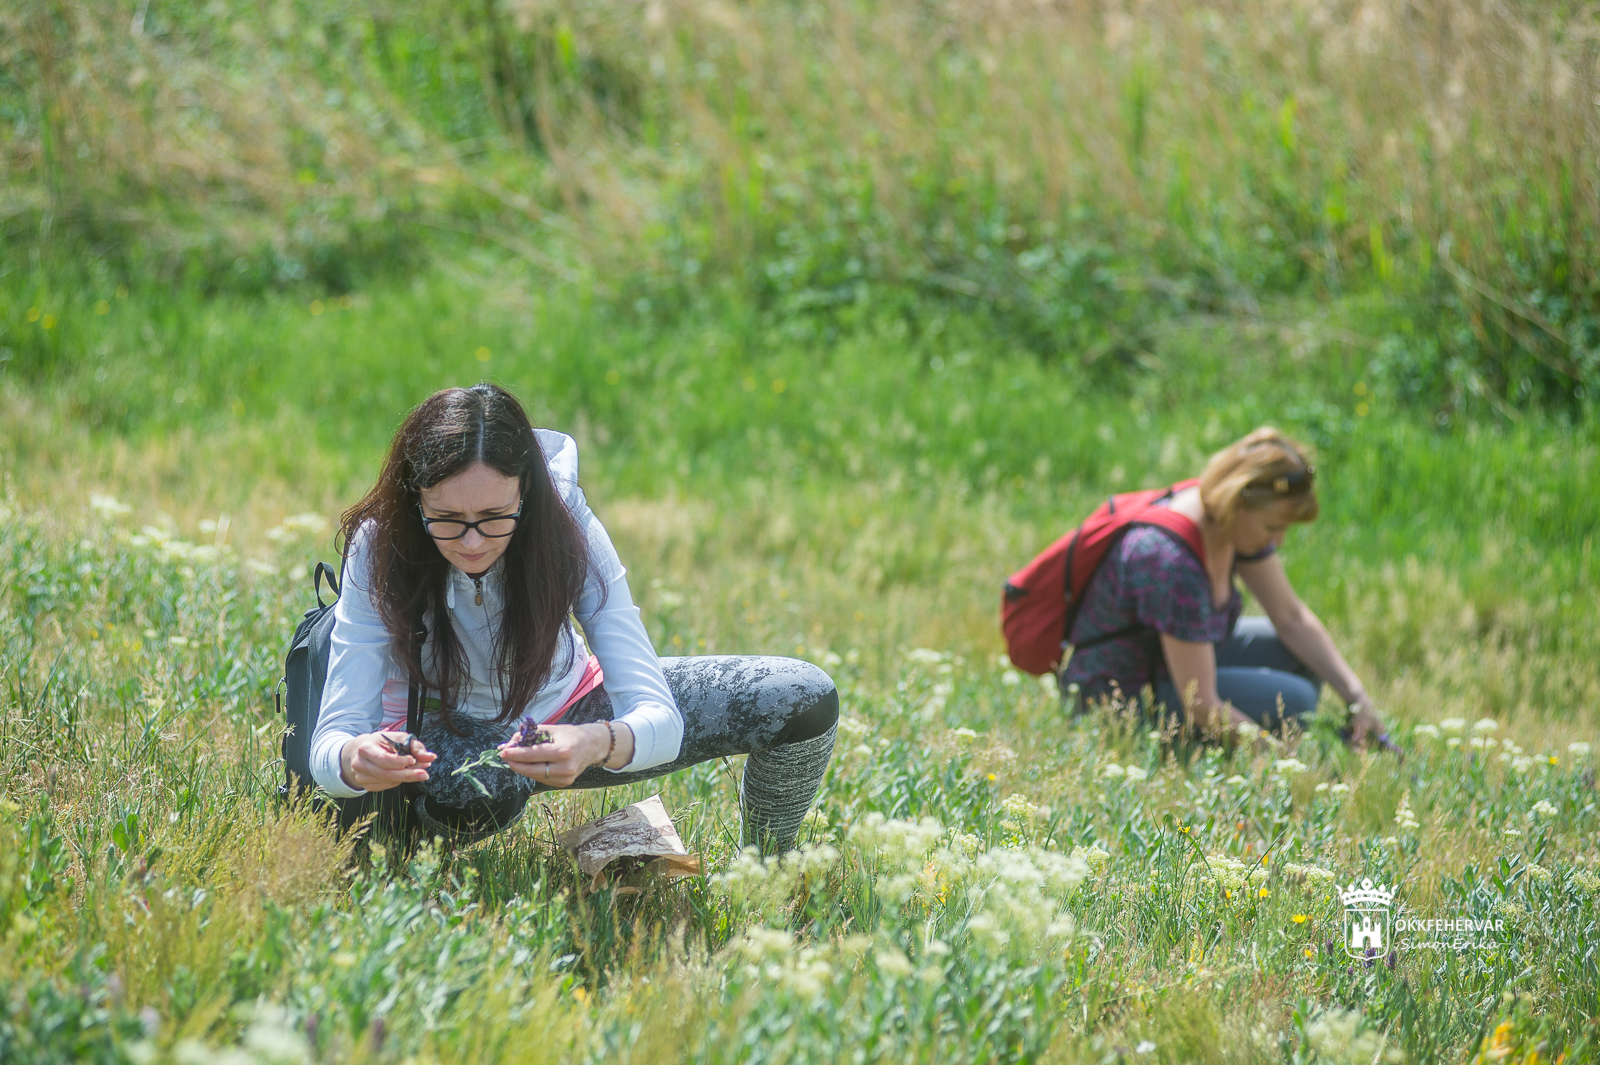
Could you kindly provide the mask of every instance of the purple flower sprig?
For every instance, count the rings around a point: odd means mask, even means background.
[[[548,731],[543,728],[533,715],[529,714],[523,717],[520,724],[520,738],[516,746],[529,747],[552,742],[552,737]]]

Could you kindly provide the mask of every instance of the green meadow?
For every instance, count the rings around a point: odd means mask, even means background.
[[[0,16],[0,1053],[5,1062],[1331,1062],[1571,1062],[1600,1058],[1600,811],[1593,749],[1600,722],[1598,369],[1590,6],[1237,2],[1224,5],[645,4],[49,5],[28,0]],[[841,689],[840,744],[797,855],[765,863],[736,851],[736,764],[708,764],[647,786],[542,798],[510,832],[467,849],[402,855],[282,801],[274,693],[315,560],[337,561],[336,519],[369,485],[396,424],[430,390],[488,378],[517,392],[536,421],[578,438],[588,499],[613,536],[660,652],[790,654],[825,665]],[[1288,534],[1288,573],[1369,686],[1405,757],[1345,750],[1333,697],[1309,730],[1272,749],[1189,748],[1118,707],[1078,715],[1000,656],[1001,582],[1108,494],[1196,475],[1209,453],[1262,423],[1288,429],[1316,449],[1321,518]],[[560,830],[659,791],[706,877],[592,889],[553,840]],[[1471,920],[1491,929],[1434,947],[1414,928],[1370,960],[1346,956],[1340,889],[1366,878],[1395,888],[1394,921]]]

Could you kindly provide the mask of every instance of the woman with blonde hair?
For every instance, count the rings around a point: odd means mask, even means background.
[[[1067,640],[1075,649],[1060,676],[1063,689],[1076,684],[1082,701],[1118,695],[1133,697],[1149,688],[1156,708],[1205,729],[1228,729],[1243,722],[1279,730],[1287,719],[1307,717],[1315,712],[1321,682],[1327,682],[1349,707],[1351,740],[1384,739],[1384,731],[1363,683],[1343,658],[1323,624],[1293,591],[1277,551],[1290,525],[1316,519],[1315,470],[1303,446],[1271,427],[1261,427],[1212,456],[1198,482],[1181,483],[1160,503],[1198,528],[1199,555],[1184,538],[1159,525],[1133,524],[1108,552],[1085,588]],[[1241,617],[1242,599],[1233,579],[1235,572],[1266,611],[1266,617]]]

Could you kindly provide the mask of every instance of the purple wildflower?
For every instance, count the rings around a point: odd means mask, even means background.
[[[521,737],[517,746],[528,747],[551,742],[552,738],[531,713],[523,717],[520,723]]]

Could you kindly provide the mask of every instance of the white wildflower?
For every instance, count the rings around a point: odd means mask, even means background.
[[[280,542],[304,536],[315,536],[327,528],[328,522],[322,515],[313,513],[302,513],[287,517],[277,526],[267,531],[266,536],[275,542]]]
[[[1477,733],[1484,734],[1496,731],[1500,727],[1494,719],[1485,717],[1475,722],[1472,727],[1473,731]]]
[[[1273,764],[1273,772],[1281,774],[1290,775],[1302,772],[1309,768],[1306,764],[1294,758],[1276,759]]]
[[[92,493],[90,497],[90,507],[106,517],[114,517],[128,514],[133,511],[133,507],[120,501],[108,494]]]
[[[1108,852],[1103,849],[1098,841],[1086,848],[1081,845],[1075,846],[1069,857],[1082,860],[1088,868],[1093,876],[1097,878],[1104,875],[1108,867],[1110,857]]]
[[[908,660],[915,663],[927,665],[944,662],[950,655],[946,652],[941,652],[924,648],[916,648],[909,652],[907,656]]]
[[[254,1062],[293,1065],[311,1061],[310,1049],[305,1036],[288,1011],[274,1004],[260,1003],[254,1008],[252,1021],[243,1038],[243,1047]]]
[[[958,739],[976,739],[980,736],[975,730],[965,727],[958,727],[950,730],[952,736]]]
[[[1294,863],[1285,863],[1282,868],[1283,874],[1292,881],[1301,884],[1310,892],[1335,884],[1336,876],[1334,872],[1317,866]]]
[[[1103,766],[1100,771],[1100,776],[1107,779],[1122,778],[1125,774],[1124,767],[1117,763],[1111,762]]]
[[[1554,819],[1558,814],[1558,808],[1548,800],[1541,799],[1532,806],[1530,816],[1545,819]]]
[[[1550,883],[1552,876],[1550,870],[1536,863],[1529,862],[1526,866],[1526,871],[1529,878],[1540,883]]]
[[[1148,777],[1148,772],[1141,767],[1130,765],[1124,768],[1124,774],[1126,779],[1130,781],[1141,781]]]
[[[1226,779],[1224,783],[1229,785],[1236,786],[1241,785],[1246,783],[1246,779],[1241,775],[1236,774]]]
[[[1197,863],[1190,867],[1190,882],[1192,886],[1204,886],[1222,893],[1226,897],[1237,900],[1246,897],[1249,890],[1263,882],[1268,874],[1268,870],[1257,862],[1246,863],[1237,858],[1223,854],[1207,855],[1205,863]]]
[[[800,997],[814,999],[821,996],[832,976],[832,967],[827,961],[819,958],[811,948],[803,948],[790,965],[769,967],[769,975],[775,976],[778,984]],[[770,972],[770,968],[776,968],[776,973]]]
[[[762,926],[753,926],[747,930],[737,943],[736,949],[752,962],[762,962],[770,956],[785,956],[796,947],[793,937],[789,932]]]
[[[971,858],[983,850],[984,846],[983,840],[976,835],[957,831],[952,831],[950,835],[950,846],[954,852],[966,858]]]
[[[1003,949],[1010,940],[1010,934],[1003,928],[998,920],[992,913],[980,912],[968,922],[968,930],[995,949]]]
[[[1439,728],[1446,732],[1459,733],[1465,729],[1466,723],[1464,719],[1451,717],[1444,719],[1439,722]]]
[[[1401,828],[1407,830],[1414,830],[1420,826],[1414,815],[1409,801],[1409,788],[1403,794],[1397,808],[1395,817],[1397,825]]]
[[[1567,751],[1574,756],[1580,758],[1588,757],[1591,752],[1591,744],[1584,741],[1576,741],[1571,743],[1567,747]]]
[[[1418,737],[1437,738],[1441,735],[1440,729],[1435,725],[1427,723],[1416,725],[1413,731],[1413,735]]]
[[[1002,811],[1007,818],[1014,819],[1031,819],[1039,814],[1040,808],[1021,794],[1013,794],[1006,797],[1001,804]]]
[[[914,971],[912,964],[904,952],[893,946],[882,946],[874,952],[873,959],[878,970],[892,977],[903,978],[911,975]]]
[[[1356,1011],[1346,1011],[1336,1008],[1319,1013],[1306,1027],[1306,1041],[1316,1053],[1319,1060],[1334,1065],[1372,1065],[1378,1061],[1393,1062],[1401,1060],[1402,1056],[1398,1048],[1385,1048],[1385,1039],[1373,1030],[1361,1030],[1362,1015]]]
[[[881,813],[871,812],[848,832],[851,841],[859,847],[864,857],[872,858],[885,865],[892,866],[904,865],[907,859],[921,859],[937,844],[944,831],[942,824],[933,818],[924,818],[918,821],[887,819]]]

